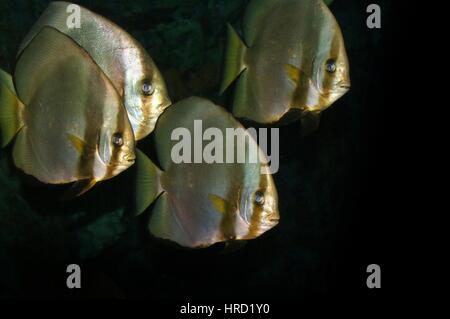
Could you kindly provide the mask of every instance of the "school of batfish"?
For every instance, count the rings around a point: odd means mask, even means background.
[[[81,28],[68,27],[68,2],[54,2],[49,5],[19,46],[14,69],[9,73],[0,69],[0,143],[3,148],[11,144],[13,163],[18,169],[46,184],[73,184],[74,196],[82,195],[100,182],[114,177],[136,164],[135,191],[133,195],[137,216],[151,207],[147,227],[151,234],[189,248],[207,247],[219,242],[233,242],[254,239],[277,225],[280,219],[276,186],[268,170],[265,155],[252,137],[245,139],[246,148],[256,148],[259,154],[257,162],[227,163],[173,163],[171,151],[175,143],[172,139],[172,131],[180,127],[194,133],[194,121],[201,120],[204,127],[221,131],[243,128],[236,118],[241,118],[263,124],[283,124],[299,119],[306,128],[317,128],[320,114],[350,89],[349,64],[342,34],[337,22],[327,6],[332,1],[312,0],[251,0],[244,15],[242,39],[229,24],[224,74],[221,89],[222,94],[236,80],[232,113],[204,98],[192,97],[172,104],[163,78],[154,61],[137,40],[111,21],[80,6]],[[153,132],[159,167],[135,144]],[[237,151],[223,146],[221,154]]]

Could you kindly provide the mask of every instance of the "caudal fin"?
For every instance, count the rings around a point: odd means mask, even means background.
[[[220,95],[224,92],[246,67],[244,60],[244,56],[247,48],[241,39],[232,26],[229,23],[227,26],[228,30],[228,34],[227,49],[225,59],[225,63],[223,79],[220,90]]]
[[[9,144],[14,137],[23,125],[21,116],[23,105],[16,95],[15,92],[11,76],[7,73],[0,69],[0,146],[4,147]]]
[[[0,70],[0,83],[6,86],[12,93],[16,94],[13,83],[12,76],[8,73],[1,69]]]
[[[160,169],[141,151],[138,149],[136,149],[136,169],[137,173],[136,180],[135,199],[135,203],[136,215],[143,213],[162,192],[160,185],[160,177],[162,173]]]

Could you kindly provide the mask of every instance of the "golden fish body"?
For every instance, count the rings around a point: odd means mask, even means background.
[[[222,91],[242,72],[237,83],[233,112],[235,116],[249,119],[261,123],[276,123],[283,119],[291,120],[312,113],[319,113],[327,108],[348,91],[350,84],[348,60],[342,35],[340,28],[334,17],[322,0],[252,0],[247,8],[244,20],[245,47],[230,26],[229,33],[229,44],[227,62]]]
[[[71,14],[67,7],[72,4],[65,2],[52,2],[26,36],[19,49],[19,55],[44,26],[50,26],[67,35],[85,49],[108,77],[122,97],[137,141],[152,133],[157,119],[167,106],[171,105],[164,80],[160,72],[152,59],[146,51],[133,37],[111,21],[80,6],[80,28],[68,26],[67,21]]]
[[[150,216],[149,229],[152,234],[158,237],[174,241],[183,246],[193,248],[206,247],[218,242],[234,240],[244,240],[256,238],[276,225],[279,219],[277,191],[271,174],[261,174],[264,165],[260,160],[252,164],[248,159],[243,163],[177,163],[173,162],[171,153],[176,143],[172,138],[172,132],[177,128],[187,129],[193,137],[195,133],[194,120],[201,120],[205,133],[209,129],[220,130],[225,137],[227,128],[238,129],[244,128],[224,109],[207,100],[199,98],[188,98],[170,107],[159,119],[155,133],[157,156],[164,172],[159,171],[151,162],[138,152],[137,166],[138,170],[137,206],[140,212],[144,209],[161,193]],[[145,191],[145,185],[156,185],[149,182],[155,175],[159,181],[159,188],[149,191]],[[246,140],[246,150],[253,146],[259,149],[252,137]],[[228,150],[223,142],[221,150],[225,157]]]
[[[17,63],[13,77],[17,96],[20,101],[16,110],[17,118],[20,125],[14,126],[18,132],[14,143],[13,158],[15,165],[26,173],[35,177],[45,183],[60,184],[83,180],[90,180],[90,188],[98,181],[105,180],[117,175],[132,165],[135,158],[134,149],[135,143],[132,129],[120,97],[108,78],[102,72],[88,54],[71,39],[53,28],[44,27],[22,53]],[[10,123],[0,116],[0,125],[7,128]],[[2,86],[1,97],[10,93]],[[10,109],[10,105],[1,105],[6,110]]]

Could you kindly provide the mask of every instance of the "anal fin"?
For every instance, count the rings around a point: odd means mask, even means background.
[[[79,181],[78,181],[73,184],[69,190],[65,192],[63,196],[62,195],[61,200],[69,200],[80,196],[84,194],[94,187],[97,183],[98,182],[94,179],[87,179]]]
[[[180,220],[176,214],[175,208],[170,205],[169,195],[167,193],[163,193],[157,200],[151,213],[148,228],[151,234],[156,237],[174,242],[182,246],[192,248],[197,248],[198,246],[194,239],[186,230],[183,224],[184,221]]]
[[[321,113],[319,112],[308,112],[302,116],[301,119],[301,133],[303,137],[307,136],[315,132],[318,128],[320,124]]]
[[[224,247],[220,253],[223,254],[228,254],[236,252],[242,249],[247,245],[247,241],[243,240],[231,240],[233,241],[228,241],[224,243]]]

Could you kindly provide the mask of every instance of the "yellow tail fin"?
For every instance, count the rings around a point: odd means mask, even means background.
[[[247,48],[231,25],[228,24],[228,34],[227,49],[225,59],[225,63],[223,79],[220,90],[220,95],[224,92],[246,67],[244,60],[244,55],[247,49]]]
[[[13,87],[11,76],[2,70],[0,70],[0,146],[4,147],[9,144],[14,137],[23,125],[21,114],[23,109],[23,105],[16,95]]]
[[[136,180],[135,199],[135,203],[136,215],[143,213],[162,192],[160,185],[160,177],[162,172],[143,152],[136,148],[136,169],[137,173]]]

